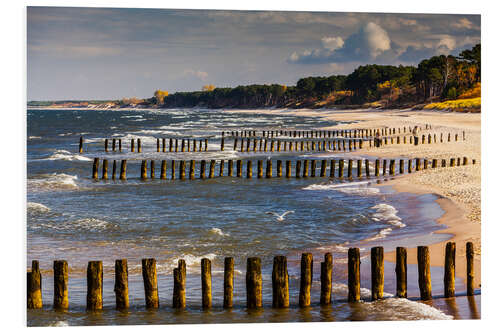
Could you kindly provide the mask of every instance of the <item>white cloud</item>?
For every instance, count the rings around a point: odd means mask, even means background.
[[[454,28],[461,29],[479,30],[479,28],[474,25],[469,19],[465,18],[462,18],[456,22],[452,23],[451,22],[451,26]]]
[[[368,43],[370,50],[370,55],[374,58],[391,48],[391,41],[386,31],[378,25],[372,22],[369,22],[364,29],[365,37]]]
[[[186,76],[193,76],[198,78],[204,81],[205,80],[208,78],[208,73],[200,70],[186,69],[188,70],[184,70],[183,75]]]
[[[322,43],[324,48],[327,49],[331,51],[333,51],[342,47],[343,47],[344,43],[344,40],[340,37],[323,37],[321,40]]]

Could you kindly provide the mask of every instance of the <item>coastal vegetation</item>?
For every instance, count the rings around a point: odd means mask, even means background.
[[[458,56],[441,55],[422,60],[417,66],[400,66],[368,64],[360,66],[348,75],[338,75],[300,78],[294,87],[280,84],[257,84],[233,87],[216,87],[211,84],[203,86],[201,91],[169,93],[165,90],[155,90],[153,97],[144,99],[126,98],[119,101],[101,101],[101,104],[113,107],[157,107],[162,108],[185,107],[232,108],[284,107],[291,108],[358,107],[394,108],[409,107],[420,107],[428,109],[480,110],[481,52],[481,45],[477,44],[471,49],[463,50]],[[66,104],[60,102],[29,102],[28,106],[45,106]],[[80,101],[82,107],[96,105],[91,101]]]

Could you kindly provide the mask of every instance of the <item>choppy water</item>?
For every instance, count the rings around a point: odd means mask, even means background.
[[[250,179],[225,177],[192,181],[170,180],[139,181],[140,159],[156,159],[159,174],[159,160],[266,158],[295,160],[298,156],[288,153],[239,153],[232,150],[232,144],[227,144],[224,152],[219,151],[220,130],[263,129],[312,129],[335,124],[313,118],[284,115],[252,115],[210,110],[122,110],[110,111],[88,110],[28,110],[27,153],[28,166],[27,223],[28,246],[27,266],[33,258],[39,260],[43,276],[44,311],[28,311],[28,326],[61,324],[79,325],[164,323],[300,321],[431,319],[449,319],[443,312],[421,303],[392,299],[353,306],[342,302],[346,295],[345,257],[348,246],[359,246],[365,256],[371,246],[382,244],[388,250],[397,246],[443,240],[447,235],[428,235],[441,227],[434,222],[441,212],[432,195],[420,196],[399,193],[365,182],[350,184],[332,182],[325,178],[287,179]],[[244,276],[247,256],[259,256],[263,262],[264,304],[268,307],[272,299],[271,276],[273,255],[288,255],[291,305],[297,305],[300,273],[300,252],[313,251],[315,266],[312,300],[319,304],[319,263],[327,250],[334,253],[334,294],[338,302],[332,307],[303,310],[293,307],[287,311],[269,310],[249,314],[245,308]],[[104,265],[104,313],[93,315],[85,313],[86,282],[85,278],[86,266],[89,260],[102,260]],[[67,259],[70,269],[69,312],[57,314],[50,310],[52,291],[52,260]],[[148,257],[157,258],[161,314],[145,311],[140,259]],[[131,312],[125,315],[112,310],[114,304],[113,283],[114,259],[128,258]],[[95,182],[90,179],[93,157],[128,160],[128,181]],[[156,153],[156,137],[191,138],[209,137],[209,152]],[[172,271],[181,257],[187,262],[187,310],[179,314],[170,308],[173,283]],[[235,309],[229,312],[221,310],[224,257],[235,257]],[[212,259],[214,309],[208,313],[201,310],[200,258]],[[103,153],[103,139],[112,137],[124,139],[123,153]],[[130,138],[141,138],[143,154],[128,152]],[[269,212],[295,211],[280,223]],[[85,136],[85,154],[77,154],[79,135]],[[386,272],[386,291],[394,292],[394,283]],[[338,158],[344,155],[330,152],[328,158]],[[365,278],[361,286],[369,288],[369,278]],[[410,295],[418,293],[410,288]]]

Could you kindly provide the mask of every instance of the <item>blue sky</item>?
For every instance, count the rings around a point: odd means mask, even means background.
[[[481,32],[481,20],[479,15],[405,14],[302,12],[235,11],[40,7],[27,7],[27,100],[79,99],[111,99],[127,97],[151,97],[156,88],[171,92],[201,90],[202,85],[213,84],[219,88],[255,83],[264,84],[275,83],[294,85],[300,77],[347,74],[360,65],[370,63],[399,65],[416,64],[422,59],[439,54],[455,54],[480,42]]]

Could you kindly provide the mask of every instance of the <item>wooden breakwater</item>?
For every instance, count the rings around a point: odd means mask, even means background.
[[[311,253],[303,253],[301,257],[300,272],[300,288],[298,300],[299,307],[307,307],[318,304],[323,305],[330,305],[333,299],[332,276],[334,261],[331,253],[326,253],[321,263],[320,284],[320,300],[311,300],[311,289],[313,281],[313,257]],[[289,285],[289,276],[287,266],[287,258],[283,256],[276,256],[273,261],[272,276],[272,308],[285,308],[290,306]],[[260,258],[250,256],[247,260],[245,279],[246,285],[246,307],[250,309],[263,307],[262,288],[262,270]],[[103,309],[103,261],[89,261],[87,268],[87,311],[99,310]],[[64,310],[69,309],[68,288],[68,262],[59,259],[53,265],[54,281],[53,309]],[[145,307],[149,309],[159,308],[159,291],[155,258],[142,259],[142,274],[144,285]],[[371,284],[371,300],[375,301],[384,298],[384,247],[373,247],[370,252]],[[360,252],[359,248],[350,248],[348,252],[347,269],[348,302],[357,302],[361,300]],[[425,246],[418,246],[417,251],[418,283],[421,301],[433,299],[431,277],[429,248]],[[114,290],[116,298],[116,309],[121,310],[129,308],[128,268],[126,259],[115,260],[115,281]],[[39,268],[39,261],[33,260],[31,270],[27,274],[27,309],[42,309],[42,278]],[[186,262],[179,258],[177,267],[173,269],[173,279],[172,308],[186,308],[186,302]],[[446,298],[455,296],[455,261],[456,247],[454,242],[447,242],[444,256],[444,276],[443,280],[444,294]],[[396,284],[395,297],[407,298],[408,271],[407,266],[407,249],[403,247],[396,247]],[[201,303],[204,310],[213,307],[212,291],[213,289],[212,280],[211,261],[205,257],[201,261]],[[227,309],[233,307],[234,283],[234,258],[229,257],[224,259],[223,307]],[[467,282],[466,295],[471,296],[475,293],[473,264],[474,256],[474,245],[469,241],[466,245]]]
[[[282,160],[260,160],[256,161],[256,171],[254,160],[210,160],[208,175],[207,174],[207,161],[163,160],[158,164],[153,160],[142,160],[140,168],[140,178],[144,180],[157,178],[157,165],[161,165],[159,179],[163,180],[170,179],[202,179],[228,176],[234,177],[234,161],[236,161],[236,177],[241,178],[246,174],[246,178],[265,178],[282,178],[284,173],[286,178],[328,177],[349,180],[354,178],[353,171],[353,161],[357,166],[357,179],[378,177],[388,175],[392,176],[439,167],[452,167],[468,165],[469,161],[468,157],[456,157],[449,160],[441,159],[440,164],[438,159],[417,158],[413,159],[377,159],[373,160],[365,159],[349,160],[339,159],[300,159],[295,161],[295,167],[291,166],[294,161],[286,160],[284,164]],[[101,168],[99,158],[94,158],[92,169],[92,179],[97,180],[117,179],[118,171],[118,162],[114,159],[110,177],[108,170],[109,166],[108,159],[103,159]],[[127,160],[120,160],[119,180],[127,180]],[[196,174],[196,165],[199,165],[197,178]],[[185,175],[189,164],[188,177]],[[99,179],[99,167],[102,171]],[[283,174],[283,165],[285,165],[285,171]],[[397,171],[395,165],[400,165]],[[474,158],[472,164],[477,163]]]

